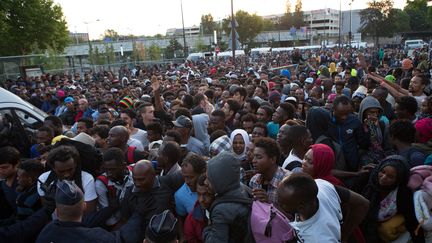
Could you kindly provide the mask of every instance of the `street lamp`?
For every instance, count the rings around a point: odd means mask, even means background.
[[[232,49],[233,63],[234,67],[236,63],[235,59],[236,41],[236,35],[234,14],[233,5],[233,0],[231,0],[231,24],[232,42]]]
[[[96,21],[91,21],[83,22],[86,26],[88,38],[89,52],[89,60],[91,63],[92,64],[94,63],[91,60],[91,52],[92,48],[90,40],[89,27],[88,25],[93,23],[101,21],[98,19],[94,20]]]
[[[349,4],[350,8],[350,24],[349,28],[350,26],[349,33],[349,46],[351,47],[352,31],[352,4],[354,0],[351,0]]]

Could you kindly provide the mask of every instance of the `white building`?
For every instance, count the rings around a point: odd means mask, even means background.
[[[196,36],[200,35],[200,26],[194,26],[196,25],[189,27],[185,27],[185,36]],[[171,28],[166,31],[166,36],[178,36],[183,35],[183,29],[181,28]]]
[[[334,37],[339,35],[339,29],[340,23],[339,16],[339,10],[328,8],[325,9],[321,9],[309,11],[304,11],[303,13],[305,26],[308,28],[308,32],[312,31],[316,35],[326,37]]]

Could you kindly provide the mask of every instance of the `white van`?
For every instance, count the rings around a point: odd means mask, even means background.
[[[12,93],[0,87],[0,147],[10,145],[16,147],[21,153],[23,157],[28,157],[32,143],[35,141],[37,129],[39,129],[43,124],[44,119],[48,116],[46,113]]]
[[[409,40],[405,41],[405,46],[404,44],[405,50],[407,50],[421,48],[422,48],[426,45],[427,45],[423,40],[419,39],[414,39],[416,40]]]

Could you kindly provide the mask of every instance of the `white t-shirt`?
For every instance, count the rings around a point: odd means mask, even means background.
[[[142,143],[143,147],[145,147],[149,145],[149,141],[148,139],[147,132],[141,129],[138,129],[136,133],[132,135],[131,133],[130,138],[136,139],[137,140]]]
[[[414,97],[416,100],[418,105],[418,109],[416,113],[417,116],[420,115],[422,106],[421,104],[423,99],[427,98],[428,97],[424,94],[423,94],[419,96],[413,96],[411,92],[410,95],[410,96]]]
[[[93,200],[97,198],[97,196],[95,188],[95,184],[94,179],[92,175],[86,172],[82,171],[81,174],[81,178],[84,192],[84,201],[88,202]],[[49,174],[54,172],[49,171],[44,173],[38,178],[37,187],[38,194],[42,197],[46,194],[41,190],[40,185],[41,187],[41,183],[45,183],[48,178]]]
[[[128,146],[132,146],[137,148],[135,149],[139,151],[144,151],[144,147],[142,143],[139,141],[133,138],[129,138],[128,142],[127,143]]]
[[[303,160],[297,156],[293,153],[293,151],[292,149],[289,155],[285,160],[282,166],[282,168],[286,169],[287,166],[292,162],[297,161],[301,163],[302,163]],[[301,167],[297,167],[293,169],[292,172],[302,172],[302,168]]]
[[[290,223],[295,230],[298,237],[298,242],[307,243],[319,243],[324,242],[328,243],[333,242],[341,242],[341,224],[343,217],[340,205],[341,201],[339,196],[334,186],[325,180],[316,179],[318,190],[319,210],[313,216],[305,221],[295,221]]]

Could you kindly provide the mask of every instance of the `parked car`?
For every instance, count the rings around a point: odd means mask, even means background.
[[[46,113],[12,93],[0,87],[0,147],[10,145],[16,147],[21,153],[22,157],[29,157],[31,145],[36,141],[36,132],[43,124],[44,119],[48,116]]]

